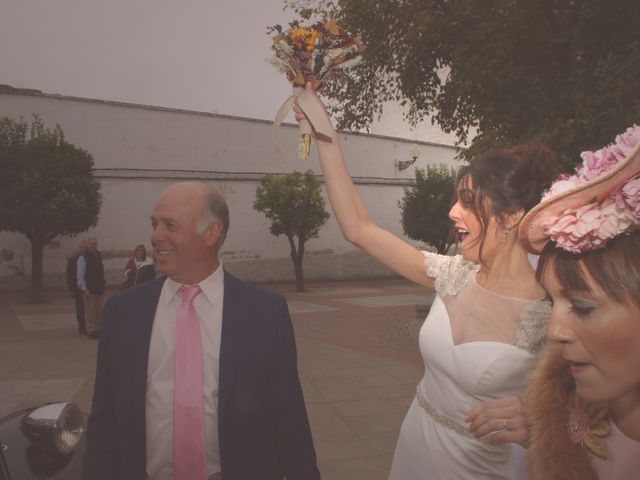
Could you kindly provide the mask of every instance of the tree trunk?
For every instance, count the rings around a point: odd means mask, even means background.
[[[296,292],[303,292],[304,290],[303,260],[304,250],[304,240],[301,238],[298,239],[298,247],[296,248],[295,242],[293,237],[288,237],[291,249],[290,255],[294,265],[294,271],[296,282]]]
[[[36,301],[41,297],[42,291],[43,258],[43,249],[46,244],[45,240],[38,238],[31,238],[31,260],[32,258],[31,267],[31,292],[32,300]]]
[[[296,278],[296,292],[304,292],[304,280],[302,262],[302,258],[300,258],[296,261],[294,261],[294,267]]]

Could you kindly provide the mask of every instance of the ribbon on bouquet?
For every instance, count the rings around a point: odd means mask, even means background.
[[[291,157],[279,143],[277,137],[277,131],[280,126],[288,114],[296,103],[307,117],[299,122],[300,140],[299,157],[306,158],[308,154],[309,143],[303,142],[310,142],[312,132],[314,132],[324,140],[331,142],[331,134],[333,129],[329,118],[323,106],[317,101],[303,88],[295,87],[292,95],[288,97],[279,109],[273,123],[272,133],[273,139],[279,158],[287,161],[291,161]]]

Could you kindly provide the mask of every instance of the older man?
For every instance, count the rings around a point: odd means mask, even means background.
[[[151,219],[153,229],[152,242],[159,270],[166,276],[138,286],[112,297],[105,307],[104,324],[100,340],[93,407],[88,423],[88,444],[83,477],[87,480],[205,480],[210,477],[231,480],[320,479],[296,365],[296,352],[292,326],[285,299],[237,280],[223,269],[219,260],[219,251],[229,227],[228,209],[223,197],[213,186],[197,182],[183,182],[168,187],[156,202]]]

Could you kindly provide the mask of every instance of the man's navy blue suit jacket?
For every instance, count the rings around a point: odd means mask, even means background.
[[[223,315],[219,366],[218,425],[221,464],[223,480],[314,480],[320,478],[297,370],[295,339],[286,301],[282,296],[260,289],[236,279],[225,271]],[[87,427],[87,447],[83,475],[84,480],[144,480],[146,472],[145,403],[148,355],[153,321],[164,278],[159,278],[113,296],[107,301],[98,349],[96,379],[93,404]]]

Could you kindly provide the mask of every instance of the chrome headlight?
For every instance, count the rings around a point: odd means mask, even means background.
[[[28,439],[40,446],[57,452],[64,455],[70,454],[79,442],[85,429],[84,418],[79,408],[76,404],[68,402],[50,404],[39,407],[24,416],[21,420],[21,430]]]

